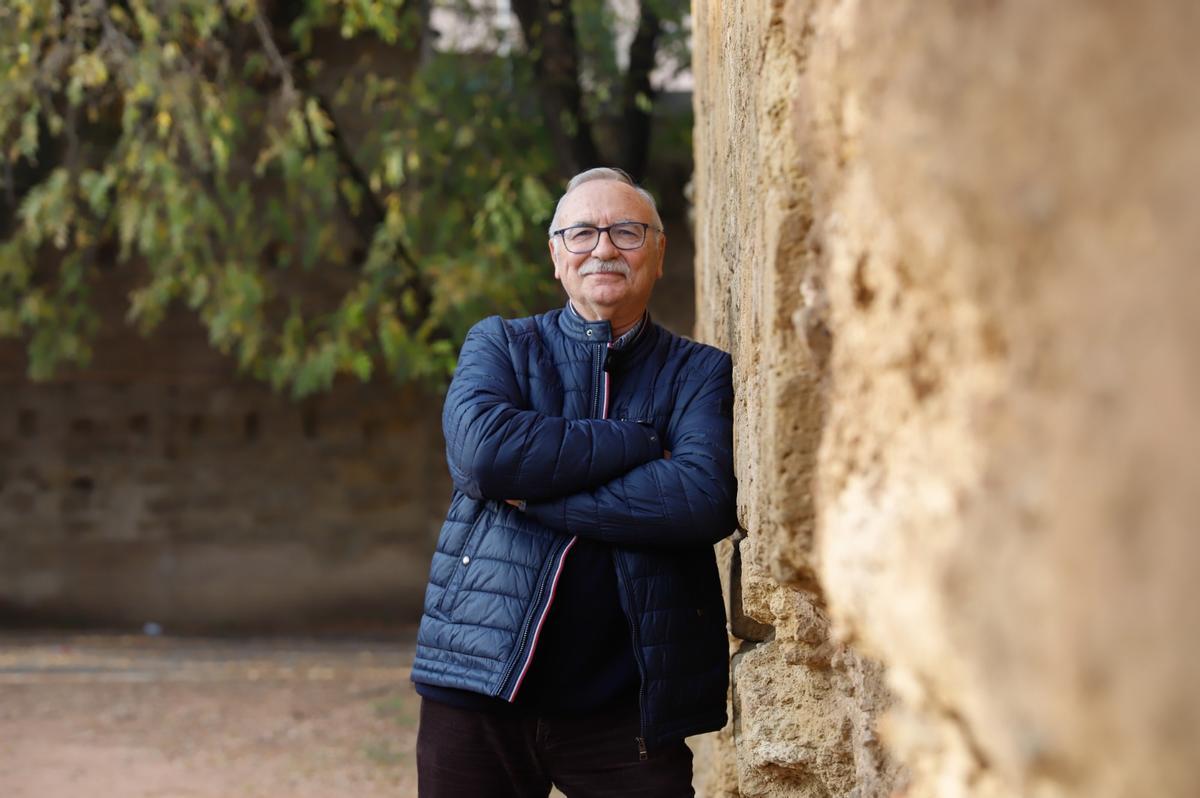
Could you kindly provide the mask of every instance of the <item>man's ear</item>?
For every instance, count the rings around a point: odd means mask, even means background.
[[[548,246],[553,266],[554,266],[554,274],[555,278],[561,281],[563,276],[560,274],[559,255],[557,250],[555,238],[551,237],[548,241]]]
[[[658,233],[659,240],[658,243],[658,258],[656,279],[661,279],[663,275],[663,267],[667,242],[665,233]]]

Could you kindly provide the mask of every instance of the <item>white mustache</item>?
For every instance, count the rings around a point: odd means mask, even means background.
[[[629,266],[625,262],[618,260],[605,261],[596,259],[591,259],[581,267],[579,271],[579,276],[587,276],[593,274],[616,273],[628,278],[631,272]]]

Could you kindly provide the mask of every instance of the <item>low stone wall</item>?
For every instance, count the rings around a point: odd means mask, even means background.
[[[1193,754],[1200,749],[1200,596],[1189,573],[1200,560],[1198,446],[1200,247],[1200,93],[1199,6],[1189,2],[952,2],[948,0],[781,0],[752,4],[695,0],[698,337],[732,351],[735,363],[740,541],[724,546],[735,647],[731,729],[705,742],[701,793],[711,796],[1191,796],[1200,792]]]
[[[209,347],[203,330],[187,313],[174,314],[147,340],[123,324],[122,287],[109,280],[99,300],[105,310],[94,362],[84,370],[67,370],[53,382],[34,384],[25,379],[23,351],[12,343],[0,348],[0,624],[61,623],[137,627],[151,621],[171,630],[245,631],[376,630],[413,624],[418,617],[430,556],[450,492],[440,428],[440,397],[386,385],[339,384],[331,393],[296,403],[234,373],[231,362]]]

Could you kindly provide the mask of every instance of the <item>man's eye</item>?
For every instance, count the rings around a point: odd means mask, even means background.
[[[594,236],[596,231],[591,228],[574,228],[568,232],[568,237],[573,241],[581,241],[586,240]]]
[[[617,238],[618,242],[625,243],[629,243],[637,241],[640,236],[640,229],[633,227],[620,226],[612,228],[611,233]]]

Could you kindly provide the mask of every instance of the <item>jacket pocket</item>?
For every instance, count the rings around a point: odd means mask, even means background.
[[[457,556],[457,561],[454,565],[454,570],[436,606],[439,612],[446,614],[452,609],[467,571],[471,566],[474,555],[480,540],[492,523],[494,516],[494,511],[489,508],[483,510],[475,520],[469,531],[463,546]]]

